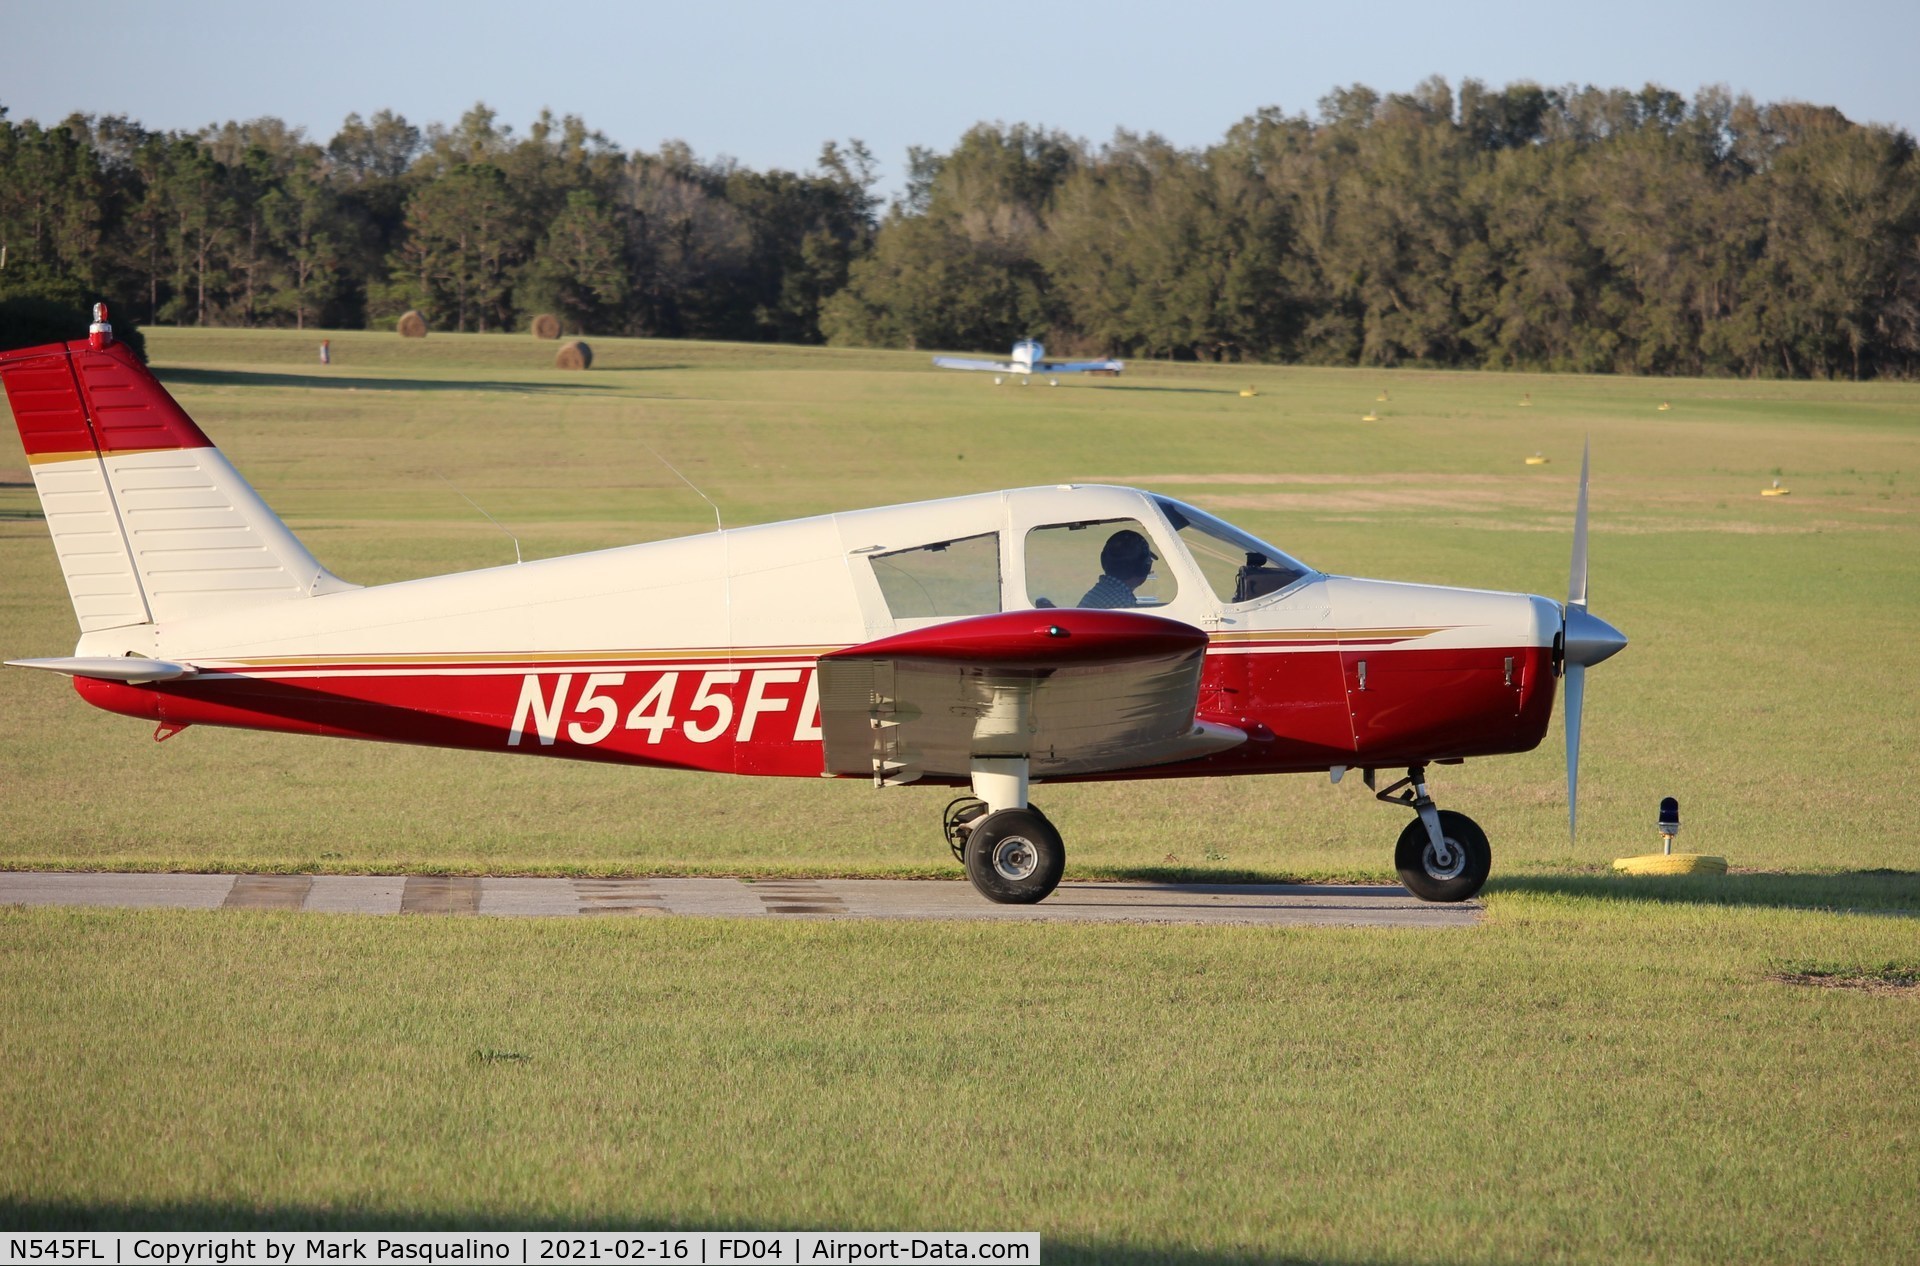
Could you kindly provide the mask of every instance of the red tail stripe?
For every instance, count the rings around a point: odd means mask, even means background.
[[[213,447],[207,437],[122,343],[95,350],[83,340],[0,357],[0,373],[28,456],[96,451],[103,453]]]
[[[33,349],[37,354],[0,358],[0,374],[26,453],[31,456],[49,453],[80,453],[94,451],[95,444],[64,347],[59,349]]]
[[[70,345],[102,452],[212,447],[211,442],[157,381],[123,344],[116,343],[96,352],[83,343]]]

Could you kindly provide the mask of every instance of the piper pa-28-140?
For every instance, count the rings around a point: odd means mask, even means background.
[[[1044,346],[1035,340],[1022,340],[1013,345],[1010,361],[1001,361],[939,356],[933,358],[932,365],[941,368],[995,373],[995,385],[1000,385],[1006,376],[1019,375],[1025,386],[1035,373],[1048,377],[1050,385],[1058,386],[1058,375],[1088,372],[1118,374],[1124,369],[1123,361],[1115,360],[1064,362],[1049,362],[1044,359]]]
[[[1300,772],[1406,770],[1377,796],[1413,811],[1395,852],[1401,879],[1420,898],[1461,901],[1479,891],[1491,865],[1487,837],[1468,817],[1433,805],[1426,767],[1535,748],[1549,725],[1556,677],[1565,680],[1571,826],[1584,671],[1626,644],[1617,630],[1586,612],[1586,473],[1583,465],[1569,600],[1326,575],[1206,512],[1163,495],[1117,486],[1036,487],[834,514],[365,588],[327,572],[97,315],[89,339],[0,354],[0,370],[82,632],[72,657],[10,661],[70,676],[89,704],[156,723],[156,738],[204,724],[742,774],[853,778],[965,788],[944,814],[945,837],[981,894],[997,902],[1038,902],[1057,886],[1065,863],[1061,835],[1028,797],[1030,782]]]

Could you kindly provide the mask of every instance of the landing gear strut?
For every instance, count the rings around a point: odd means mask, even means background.
[[[966,868],[970,882],[988,900],[1004,904],[1031,904],[1042,900],[1056,888],[1064,871],[1064,846],[1058,831],[1038,808],[1027,801],[1027,761],[1023,758],[984,758],[973,761],[973,795],[960,797],[947,806],[942,829],[955,856]]]
[[[1491,850],[1483,830],[1470,818],[1458,812],[1437,809],[1427,789],[1424,764],[1410,767],[1407,776],[1376,792],[1377,800],[1412,808],[1418,816],[1400,833],[1395,852],[1396,868],[1405,887],[1419,899],[1435,902],[1463,902],[1478,893],[1490,872]],[[1367,784],[1373,787],[1372,770],[1367,770]]]

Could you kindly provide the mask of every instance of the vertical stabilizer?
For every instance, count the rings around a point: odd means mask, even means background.
[[[155,379],[101,322],[90,339],[0,354],[0,371],[82,632],[171,621],[351,588],[322,568]]]

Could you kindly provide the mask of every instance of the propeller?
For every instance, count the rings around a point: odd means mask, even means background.
[[[1577,836],[1577,782],[1586,668],[1604,661],[1628,645],[1626,637],[1611,625],[1588,612],[1588,559],[1587,536],[1588,491],[1591,440],[1589,436],[1584,450],[1573,539],[1568,600],[1564,606],[1561,651],[1564,691],[1570,839]]]

